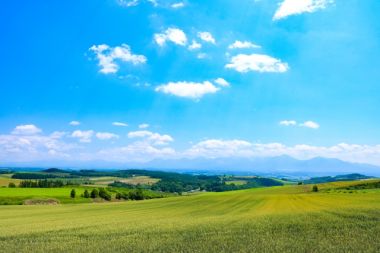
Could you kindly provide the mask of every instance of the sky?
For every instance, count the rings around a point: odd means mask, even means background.
[[[37,1],[5,1],[0,10],[1,39],[0,44],[0,164],[26,162],[84,161],[135,162],[143,163],[156,159],[266,157],[288,155],[298,159],[306,159],[322,156],[350,161],[380,165],[380,20],[378,16],[379,0],[241,0],[237,1],[225,0],[206,1],[202,0],[161,0]]]

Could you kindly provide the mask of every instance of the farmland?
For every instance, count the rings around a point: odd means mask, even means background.
[[[203,193],[186,196],[140,201],[55,205],[57,206],[0,206],[0,247],[10,252],[50,251],[61,252],[236,252],[380,252],[380,189],[371,189],[347,191],[334,189],[356,185],[360,182],[335,182],[319,185],[320,191],[313,194],[310,185],[272,187],[215,193]]]

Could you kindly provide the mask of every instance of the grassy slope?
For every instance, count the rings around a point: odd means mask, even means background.
[[[24,200],[29,199],[42,198],[44,199],[49,198],[53,198],[58,200],[62,203],[88,203],[92,201],[90,199],[80,198],[79,195],[83,193],[86,188],[82,187],[74,187],[78,196],[77,198],[73,199],[70,198],[70,193],[73,188],[0,188],[0,204],[21,204]]]
[[[233,192],[209,193],[190,196],[135,202],[49,206],[0,206],[0,248],[12,252],[48,251],[63,252],[380,252],[380,190],[360,191],[353,193],[309,193],[310,186],[286,186],[280,187],[253,189]],[[325,184],[322,188],[332,187]]]

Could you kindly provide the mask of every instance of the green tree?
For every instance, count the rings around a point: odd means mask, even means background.
[[[91,194],[91,198],[95,198],[99,197],[99,193],[97,189],[94,189],[92,190],[90,196]]]
[[[75,189],[72,189],[70,193],[70,197],[73,198],[75,198],[76,194],[76,193]]]
[[[312,188],[313,193],[314,192],[318,192],[319,190],[317,185],[314,185]]]
[[[122,194],[118,192],[118,194],[117,192],[115,198],[119,200],[122,198]]]
[[[84,198],[89,198],[90,196],[90,195],[87,189],[84,191],[84,195],[83,193]]]
[[[8,186],[10,188],[16,188],[16,187],[15,183],[11,182],[10,182]]]

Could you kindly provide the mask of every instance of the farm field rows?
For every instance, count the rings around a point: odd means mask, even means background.
[[[310,193],[310,186],[289,186],[255,189],[218,193],[205,193],[187,196],[141,201],[48,206],[0,206],[0,248],[12,252],[40,252],[44,251],[63,252],[380,252],[380,190],[359,190],[352,193],[344,192],[324,192],[323,189],[349,185],[349,182],[321,185],[322,192]]]

